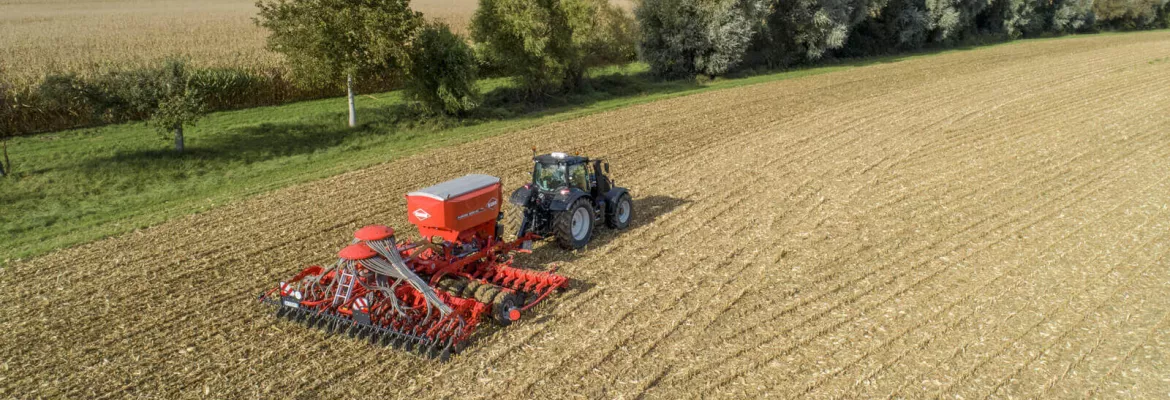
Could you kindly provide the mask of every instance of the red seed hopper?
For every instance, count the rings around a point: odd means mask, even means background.
[[[567,284],[567,278],[550,272],[542,272],[513,267],[513,254],[529,235],[507,243],[500,238],[501,183],[498,178],[485,175],[469,175],[407,194],[408,220],[417,227],[423,239],[418,241],[398,240],[393,228],[377,225],[368,226],[357,231],[351,244],[340,251],[336,263],[329,267],[311,266],[261,295],[260,300],[278,307],[277,315],[330,331],[368,338],[371,342],[394,346],[445,360],[462,349],[482,319],[488,318],[504,326],[520,319],[524,312]]]

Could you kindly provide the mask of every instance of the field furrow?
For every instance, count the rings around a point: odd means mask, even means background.
[[[1170,53],[1170,32],[1031,41],[894,61],[825,74],[673,98],[507,133],[272,192],[168,223],[17,263],[0,272],[0,330],[0,397],[130,397],[654,398],[1154,397],[1168,394],[1170,305],[1170,162],[1170,92],[1170,64],[1150,61]],[[574,282],[510,328],[484,327],[467,351],[444,364],[278,320],[254,299],[262,290],[309,264],[329,262],[359,226],[380,222],[407,232],[403,193],[471,172],[501,176],[508,191],[528,178],[530,146],[606,157],[619,184],[632,189],[638,215],[622,233],[600,228],[586,250],[568,253],[546,243],[517,261],[534,269],[556,268]],[[507,219],[509,232],[518,222],[514,208]]]

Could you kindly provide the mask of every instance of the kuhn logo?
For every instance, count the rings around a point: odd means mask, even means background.
[[[488,209],[493,209],[497,206],[499,202],[497,198],[493,197],[488,201],[487,206]]]
[[[421,209],[416,209],[413,213],[413,214],[419,221],[425,220],[431,217],[429,213],[424,210],[420,208]]]

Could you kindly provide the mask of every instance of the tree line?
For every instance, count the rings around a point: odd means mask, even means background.
[[[483,100],[476,82],[483,74],[512,76],[531,100],[579,89],[588,67],[645,60],[653,75],[664,80],[719,76],[740,68],[783,68],[831,57],[866,56],[979,41],[1096,31],[1170,27],[1170,0],[640,0],[631,15],[605,0],[482,0],[471,22],[469,38],[454,33],[445,24],[429,22],[405,0],[259,0],[255,23],[270,30],[268,48],[286,56],[292,74],[261,74],[227,69],[199,69],[177,58],[156,68],[109,72],[98,76],[50,75],[34,88],[19,89],[0,84],[0,136],[113,122],[144,120],[183,151],[183,130],[207,112],[330,95],[340,88],[348,94],[348,125],[357,126],[356,91],[401,88],[418,113],[462,117],[474,111]],[[11,170],[0,162],[0,175]]]

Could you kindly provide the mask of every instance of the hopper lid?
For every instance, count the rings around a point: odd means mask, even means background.
[[[445,201],[500,182],[499,178],[493,176],[480,174],[470,174],[465,176],[444,182],[406,194],[409,196],[418,196],[427,197],[442,201]]]

